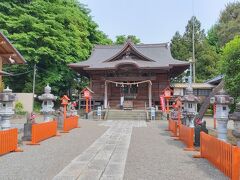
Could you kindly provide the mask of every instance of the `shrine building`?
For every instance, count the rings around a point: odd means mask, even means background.
[[[91,55],[88,60],[70,64],[68,66],[83,76],[88,77],[90,81],[89,88],[94,92],[92,95],[92,102],[103,105],[104,108],[119,109],[120,105],[133,109],[143,109],[151,106],[160,104],[160,99],[159,97],[162,93],[163,89],[170,86],[170,79],[179,75],[185,71],[189,66],[189,62],[177,60],[172,57],[168,43],[154,44],[133,44],[129,39],[124,45],[96,45],[92,51]]]

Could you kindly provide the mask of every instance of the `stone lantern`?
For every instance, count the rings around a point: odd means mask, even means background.
[[[196,116],[197,112],[197,105],[199,102],[199,98],[194,95],[193,93],[193,89],[190,84],[186,89],[186,95],[183,96],[182,101],[184,104],[184,111],[183,115],[189,120],[189,127],[194,127],[194,117]]]
[[[52,119],[51,115],[55,110],[53,109],[54,105],[53,101],[55,101],[57,97],[52,94],[51,93],[51,88],[48,84],[44,89],[44,92],[46,92],[37,98],[42,101],[43,101],[42,103],[42,107],[41,111],[44,115],[44,121],[47,122],[51,120]]]
[[[240,148],[240,101],[236,106],[236,110],[233,114],[229,115],[229,119],[233,120],[234,122],[234,128],[232,132],[233,136],[237,139],[237,146],[239,146]]]
[[[8,86],[7,88],[3,90],[3,93],[0,93],[0,117],[1,115],[0,124],[0,129],[4,130],[5,129],[10,129],[11,127],[10,118],[14,115],[13,106],[13,101],[17,100],[16,99],[16,94],[13,94],[11,88],[10,90]]]
[[[229,111],[229,104],[233,104],[233,98],[226,94],[226,93],[222,88],[216,95],[210,99],[210,103],[212,104],[215,103],[216,105],[216,111],[217,127],[218,139],[225,141],[227,140],[227,127]]]

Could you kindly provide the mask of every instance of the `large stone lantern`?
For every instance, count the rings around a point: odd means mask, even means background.
[[[10,90],[8,86],[7,88],[3,90],[3,93],[0,93],[0,118],[1,116],[0,123],[0,129],[4,130],[5,129],[10,129],[11,127],[10,118],[14,115],[13,106],[13,101],[17,100],[16,99],[16,94],[13,94],[11,88]]]
[[[37,98],[42,101],[43,101],[42,103],[42,107],[41,111],[44,115],[44,121],[47,122],[51,120],[52,119],[51,115],[55,110],[53,109],[54,105],[53,101],[55,101],[57,97],[52,94],[51,93],[51,88],[48,84],[44,89],[44,92],[46,92]]]
[[[226,93],[222,88],[216,95],[210,99],[211,104],[216,104],[216,111],[217,127],[218,139],[225,141],[227,140],[227,127],[229,112],[229,105],[232,104],[233,104],[233,98],[226,94]]]
[[[186,89],[186,94],[182,97],[182,101],[184,104],[184,113],[183,113],[186,119],[187,118],[189,121],[189,127],[194,127],[194,117],[196,116],[197,112],[197,105],[199,102],[199,98],[197,97],[193,94],[193,89],[190,84]]]
[[[237,146],[239,146],[240,148],[240,101],[236,106],[236,110],[233,114],[229,115],[229,119],[233,120],[234,122],[234,128],[232,132],[233,136],[237,139]]]

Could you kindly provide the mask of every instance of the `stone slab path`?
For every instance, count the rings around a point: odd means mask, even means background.
[[[55,180],[62,179],[74,179],[83,180],[87,179],[92,180],[99,179],[103,180],[108,179],[114,180],[123,179],[124,174],[125,164],[131,139],[131,136],[133,127],[146,127],[146,121],[110,121],[105,122],[100,125],[105,126],[111,127],[100,137],[87,149],[73,160],[72,160],[70,164],[63,169],[59,174],[54,177]]]

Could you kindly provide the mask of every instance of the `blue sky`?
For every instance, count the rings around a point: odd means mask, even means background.
[[[184,32],[187,22],[191,17],[193,13],[201,22],[203,27],[206,31],[218,20],[220,12],[224,8],[227,3],[237,1],[235,0],[146,0],[80,0],[81,3],[86,4],[91,11],[91,15],[94,21],[99,25],[99,29],[106,33],[111,39],[115,39],[115,36],[124,34],[135,35],[140,38],[142,43],[150,43],[169,42],[176,31]]]

